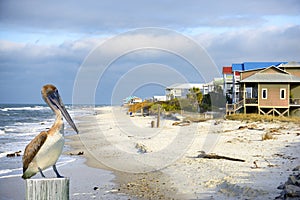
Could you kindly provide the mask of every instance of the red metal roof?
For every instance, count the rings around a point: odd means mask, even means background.
[[[230,66],[224,66],[222,72],[223,70],[223,74],[232,74],[232,67]]]

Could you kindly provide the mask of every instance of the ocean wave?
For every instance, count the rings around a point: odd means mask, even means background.
[[[3,112],[10,111],[15,111],[26,110],[30,110],[34,111],[39,110],[49,110],[50,108],[43,106],[34,106],[32,107],[26,106],[24,107],[13,107],[1,108],[0,111],[5,111]]]
[[[38,131],[34,132],[30,132],[22,133],[18,133],[10,134],[10,136],[15,138],[16,137],[32,136],[34,136],[38,135],[41,131],[40,132]]]
[[[5,134],[5,130],[0,130],[0,135],[4,135]]]
[[[17,168],[13,169],[6,169],[0,170],[0,179],[3,178],[8,178],[17,177],[21,177],[22,173],[22,168]]]
[[[4,133],[10,134],[8,135],[12,137],[15,136],[21,136],[32,135],[36,135],[36,134],[41,132],[41,131],[46,129],[42,127],[16,127],[10,126],[12,127],[5,127],[4,129]]]
[[[10,178],[19,177],[21,178],[22,174],[14,174],[12,175],[0,176],[0,179],[6,178]]]
[[[9,169],[3,169],[5,170],[0,170],[0,176],[3,174],[11,173],[13,170]]]
[[[3,131],[4,131],[4,133],[14,132],[18,129],[12,128],[5,127]]]
[[[6,157],[8,153],[14,153],[12,152],[1,152],[0,154],[0,158],[5,157]],[[1,170],[0,169],[0,171],[1,171]]]

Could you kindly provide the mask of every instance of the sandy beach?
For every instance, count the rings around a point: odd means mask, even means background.
[[[286,182],[290,174],[297,173],[291,170],[300,165],[300,129],[299,124],[288,122],[260,122],[238,121],[219,119],[213,119],[196,123],[186,123],[181,126],[173,126],[175,120],[161,117],[160,128],[151,128],[151,122],[156,123],[156,116],[138,116],[130,117],[124,108],[116,107],[101,107],[96,108],[93,115],[89,115],[76,119],[80,131],[79,135],[71,135],[66,137],[66,145],[71,146],[71,150],[65,150],[64,156],[69,156],[74,159],[71,163],[58,165],[59,171],[65,176],[70,177],[70,199],[77,199],[273,199],[280,195],[281,190],[276,187]],[[0,186],[1,199],[23,199],[25,192],[25,183],[19,176],[0,179]],[[45,171],[47,177],[55,176],[51,168]],[[213,156],[219,156],[220,159],[209,159],[204,155]],[[267,133],[272,135],[268,138],[263,138]],[[39,174],[33,178],[41,178]],[[77,155],[80,151],[84,155]],[[228,159],[227,158],[237,159],[237,161]]]
[[[155,116],[138,116],[130,117],[123,108],[102,107],[95,110],[95,115],[86,117],[80,121],[79,126],[81,134],[69,137],[72,141],[67,143],[74,148],[73,153],[84,151],[88,166],[112,171],[115,176],[116,187],[114,192],[118,194],[128,194],[131,198],[144,199],[273,199],[282,192],[276,188],[285,182],[295,167],[300,165],[299,155],[300,151],[300,129],[299,124],[288,122],[259,122],[235,121],[220,119],[196,123],[192,123],[187,126],[173,126],[174,120],[162,119],[159,128],[151,128],[151,121],[156,121]],[[217,155],[244,160],[244,162],[221,159],[207,159],[200,156],[204,154],[209,155]],[[267,133],[271,133],[272,137],[267,139],[262,137]]]

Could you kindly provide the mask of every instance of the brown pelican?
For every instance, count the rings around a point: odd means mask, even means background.
[[[53,169],[57,176],[58,177],[62,177],[58,172],[56,168],[56,163],[60,155],[61,155],[64,144],[64,129],[63,116],[73,129],[78,133],[78,130],[75,125],[67,111],[55,86],[49,84],[44,86],[43,87],[41,92],[44,100],[54,112],[56,116],[56,120],[52,126],[48,131],[43,131],[38,135],[26,146],[24,154],[22,159],[23,161],[23,174],[22,178],[25,179],[29,178],[33,176],[38,172],[44,177],[45,177],[42,171],[43,170],[53,165]]]

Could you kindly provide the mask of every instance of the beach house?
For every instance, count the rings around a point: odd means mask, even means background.
[[[134,96],[129,96],[124,99],[123,100],[123,105],[128,105],[140,103],[143,101],[141,98]]]
[[[236,103],[226,105],[226,114],[238,113],[253,113],[284,116],[295,115],[300,115],[300,63],[292,62],[289,63],[283,63],[277,66],[270,66],[265,68],[248,70],[240,72],[240,90],[238,100]]]
[[[223,72],[224,86],[223,85],[224,91],[224,95],[226,96],[228,104],[229,103],[236,103],[239,101],[240,95],[240,73],[244,71],[259,69],[263,69],[270,66],[278,66],[282,64],[286,64],[288,62],[245,62],[243,63],[234,63],[230,66],[224,66],[222,72]]]
[[[188,93],[189,93],[189,90],[194,87],[197,88],[199,88],[202,93],[204,92],[204,84],[190,83],[175,83],[177,84],[173,84],[165,88],[166,98],[168,100],[170,100],[176,98],[180,99],[181,98],[186,98]]]
[[[166,100],[170,100],[176,98],[180,99],[181,98],[186,98],[188,93],[190,92],[190,89],[195,88],[199,88],[202,94],[205,95],[209,94],[210,92],[214,92],[218,91],[218,89],[222,90],[223,88],[223,78],[217,78],[219,77],[215,78],[210,82],[206,83],[177,83],[169,86],[165,88]]]

